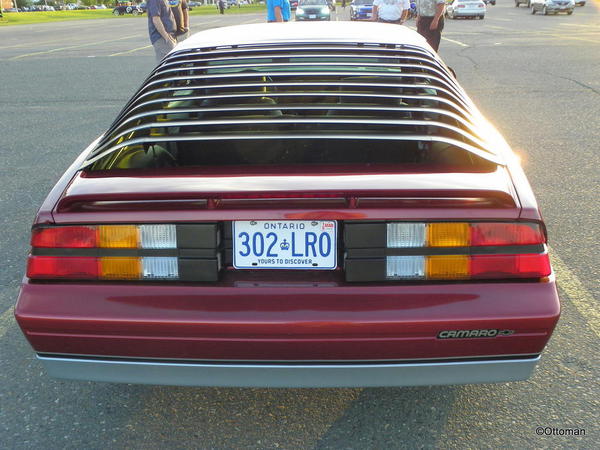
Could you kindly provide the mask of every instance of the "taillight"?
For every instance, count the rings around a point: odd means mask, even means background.
[[[546,237],[540,224],[520,222],[435,222],[427,223],[405,222],[365,222],[346,222],[344,240],[346,248],[345,268],[347,281],[412,280],[462,280],[511,279],[516,278],[539,279],[552,274],[546,247]]]
[[[179,225],[165,224],[131,225],[76,225],[35,228],[32,232],[32,252],[28,260],[27,275],[30,279],[93,280],[150,280],[215,281],[220,268],[221,260],[218,224],[213,223]]]
[[[97,236],[96,227],[90,226],[71,226],[67,227],[43,228],[34,229],[32,233],[31,243],[32,247],[45,248],[93,248],[97,246]]]
[[[84,280],[97,279],[99,272],[98,258],[92,257],[67,257],[45,256],[30,256],[28,260],[27,271],[27,277],[37,279],[75,279]]]

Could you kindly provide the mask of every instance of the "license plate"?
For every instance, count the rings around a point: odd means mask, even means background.
[[[309,19],[315,19],[316,17],[316,15],[312,14],[314,15],[309,15]]]
[[[298,269],[331,270],[337,268],[337,221],[235,221],[233,225],[233,259],[234,267],[238,269]]]

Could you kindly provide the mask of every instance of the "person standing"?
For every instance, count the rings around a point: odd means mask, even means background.
[[[176,26],[174,17],[170,7],[166,0],[147,0],[148,25],[150,40],[154,48],[157,62],[160,62],[175,46],[177,42],[174,36],[176,30]]]
[[[176,24],[176,30],[175,35],[177,42],[181,42],[189,37],[189,17],[187,0],[169,0],[169,5],[174,16]]]
[[[217,5],[218,11],[219,9],[220,14],[224,14],[225,6],[225,1],[223,0],[218,0]]]
[[[289,0],[267,0],[267,22],[286,22],[290,20],[291,14],[291,10]]]
[[[445,6],[445,0],[416,0],[416,6],[417,16],[416,18],[417,32],[422,35],[437,53],[441,38],[441,33],[444,26],[444,21],[443,17]]]
[[[406,19],[410,5],[409,0],[374,0],[372,12],[372,21],[388,23],[402,24]]]

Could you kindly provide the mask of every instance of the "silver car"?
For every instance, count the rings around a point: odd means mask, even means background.
[[[569,15],[572,14],[575,7],[575,3],[574,0],[530,0],[531,15],[537,12],[542,12],[545,16],[551,13],[556,14],[560,12],[563,12]]]
[[[483,0],[455,0],[446,6],[446,16],[451,19],[456,19],[460,17],[471,18],[475,18],[484,19],[486,12],[486,6]]]

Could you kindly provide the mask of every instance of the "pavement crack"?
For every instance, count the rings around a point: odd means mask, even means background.
[[[600,90],[597,89],[582,82],[570,77],[563,76],[549,72],[531,71],[527,71],[530,73],[538,75],[542,74],[543,75],[547,75],[560,79],[569,81],[578,85],[593,92],[598,95],[600,95]]]
[[[464,54],[467,51],[476,47],[465,47],[460,50],[457,55],[460,57],[464,58],[471,62],[471,63],[475,69],[475,70],[479,70],[479,65],[471,56]]]
[[[572,82],[595,93],[595,94],[600,95],[600,91],[597,89],[575,79],[558,75],[549,74],[551,75],[561,79],[567,80]]]

